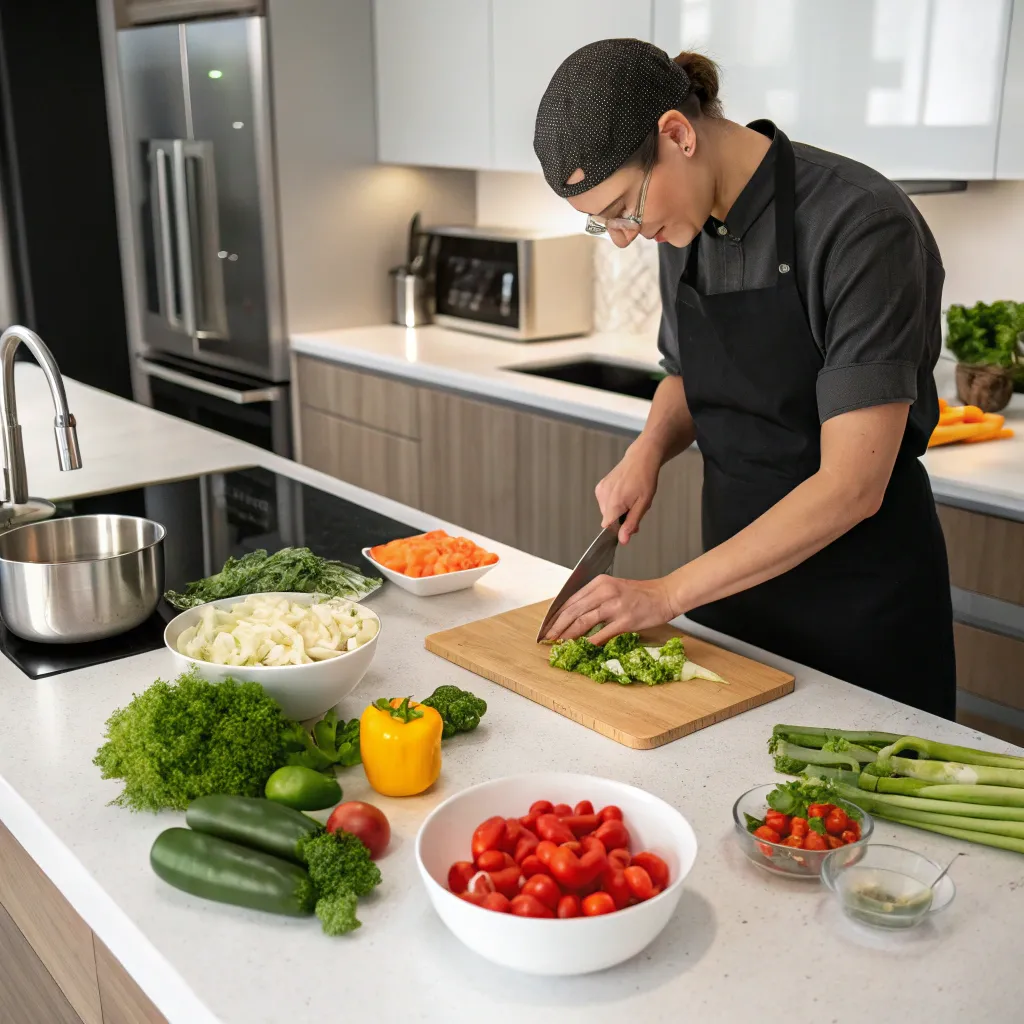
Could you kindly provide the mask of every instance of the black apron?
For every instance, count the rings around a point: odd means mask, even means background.
[[[689,612],[700,623],[862,687],[947,718],[955,717],[955,673],[951,600],[945,544],[927,474],[914,451],[900,449],[880,510],[792,570],[743,592]],[[717,546],[742,530],[820,468],[820,428],[815,387],[824,360],[813,338],[798,290],[794,239],[795,177],[793,149],[787,137],[779,131],[775,171],[776,283],[767,288],[703,296],[694,289],[700,235],[692,243],[677,297],[680,366],[704,464],[702,521],[704,550]]]

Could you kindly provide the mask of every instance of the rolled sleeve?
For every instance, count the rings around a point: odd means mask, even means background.
[[[816,394],[820,421],[857,409],[897,402],[913,403],[917,397],[918,369],[926,347],[927,317],[926,309],[927,254],[913,222],[898,210],[882,209],[867,215],[849,228],[833,250],[825,276],[824,300],[827,312],[824,364],[817,379]]]

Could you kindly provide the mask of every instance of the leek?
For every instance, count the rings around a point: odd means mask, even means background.
[[[900,778],[879,778],[864,772],[855,784],[861,789],[884,794],[925,797],[929,799],[945,801],[964,801],[972,803],[1024,808],[1024,789],[1009,786],[977,785],[935,784],[916,779]],[[845,778],[836,778],[842,782],[850,782]],[[825,769],[815,769],[814,775]]]
[[[1017,771],[1024,779],[1024,757],[996,754],[989,752],[955,745],[936,742],[909,736],[903,736],[879,752],[878,759],[883,761],[905,751],[912,751],[922,759],[1003,768]]]
[[[879,760],[870,767],[883,774],[890,773],[913,779],[940,784],[974,785],[978,784],[1024,788],[1024,769],[983,765],[949,761],[920,760],[897,757],[884,758],[880,755]]]
[[[908,825],[962,840],[1020,853],[1024,853],[1024,840],[1003,835],[993,834],[941,824],[931,824],[914,821],[906,820],[895,814],[877,815],[895,823]]]
[[[800,774],[808,764],[824,765],[846,765],[850,770],[860,772],[861,763],[852,753],[799,746],[784,739],[773,736],[769,742],[769,752],[775,759],[776,771],[786,774]]]
[[[904,738],[901,734],[882,732],[873,732],[838,730],[813,727],[793,726],[781,724],[774,727],[773,736],[787,740],[798,745],[820,748],[830,738],[841,738],[851,743],[877,750],[895,743]]]
[[[927,796],[922,797],[872,793],[841,784],[837,787],[844,797],[872,813],[882,813],[892,808],[894,813],[903,813],[903,810],[929,813],[934,815],[971,817],[1002,821],[1024,822],[1024,806],[1017,807],[976,803],[965,801],[936,801]],[[974,787],[963,787],[970,790]]]

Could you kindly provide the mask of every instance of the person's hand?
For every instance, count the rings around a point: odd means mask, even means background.
[[[661,466],[661,455],[642,435],[627,450],[621,461],[598,483],[595,493],[602,515],[602,527],[606,528],[616,523],[623,514],[627,514],[618,534],[619,543],[626,544],[631,536],[638,531],[640,522],[650,507],[657,489],[658,477]]]
[[[618,634],[667,623],[679,613],[674,611],[668,580],[664,578],[649,580],[628,580],[602,575],[595,579],[571,598],[560,612],[546,636],[548,640],[571,639],[584,635],[596,625],[604,622],[604,627],[590,639],[599,646]]]

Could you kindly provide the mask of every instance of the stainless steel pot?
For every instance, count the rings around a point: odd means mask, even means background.
[[[9,631],[27,640],[55,643],[75,643],[113,636],[137,626],[153,614],[164,586],[164,526],[146,519],[114,515],[91,515],[50,520],[22,526],[0,535],[0,613]]]

